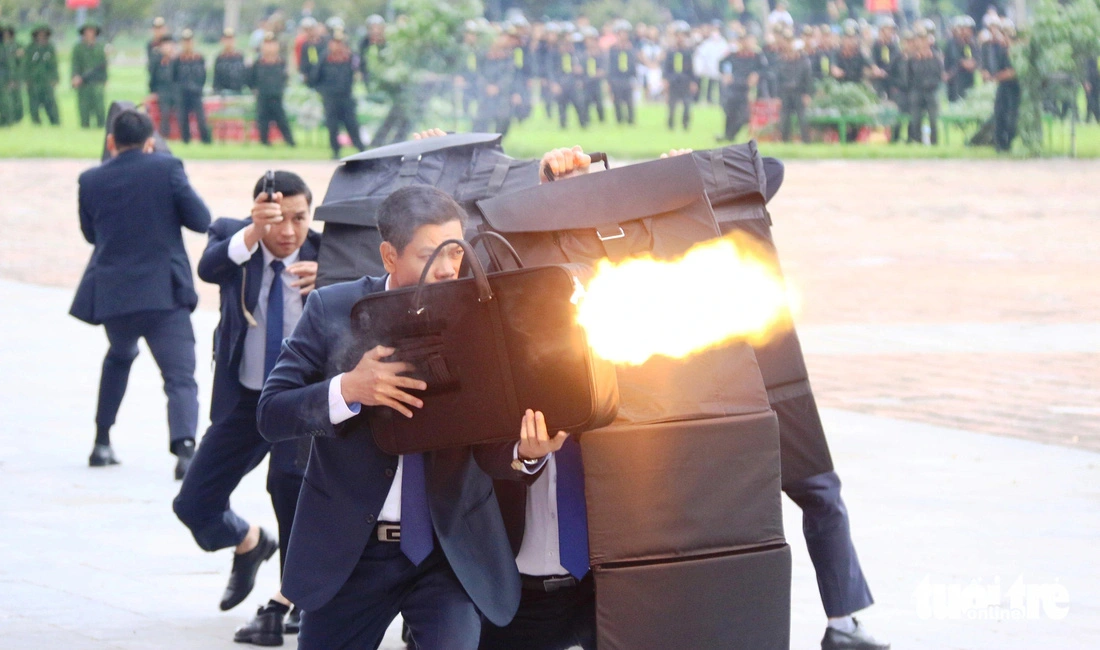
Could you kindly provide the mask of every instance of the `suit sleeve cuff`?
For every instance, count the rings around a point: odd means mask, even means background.
[[[328,393],[329,415],[330,422],[334,425],[338,425],[360,413],[362,406],[358,403],[354,403],[350,405],[345,402],[342,395],[341,384],[343,373],[335,377],[330,381]]]
[[[527,464],[523,464],[521,471],[526,474],[531,475],[537,474],[545,465],[550,455],[547,455],[540,459],[536,464],[528,466]],[[513,452],[513,461],[518,460],[518,450],[519,444],[518,442],[514,445]]]
[[[240,229],[230,238],[227,254],[231,261],[238,265],[242,265],[249,261],[260,245],[258,241],[250,250],[245,244],[245,238],[244,229]]]

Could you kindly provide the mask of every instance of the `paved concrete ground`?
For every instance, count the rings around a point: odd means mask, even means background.
[[[786,186],[771,207],[786,272],[804,297],[799,330],[852,517],[854,537],[878,603],[863,616],[872,629],[899,648],[1093,648],[1100,637],[1100,566],[1094,561],[1100,519],[1100,261],[1098,163],[919,162],[789,164]],[[139,358],[114,437],[123,466],[100,471],[86,468],[99,365],[107,344],[101,331],[65,317],[71,292],[88,253],[76,229],[73,180],[84,162],[0,162],[0,173],[15,194],[0,215],[0,330],[0,410],[6,421],[0,436],[0,648],[228,648],[232,629],[277,587],[275,566],[266,567],[250,601],[228,614],[216,610],[231,558],[199,551],[169,508],[174,493],[159,377],[147,353]],[[785,522],[794,553],[792,648],[816,648],[824,622],[813,573],[802,542],[798,509],[786,503]],[[240,198],[264,167],[253,163],[189,164],[194,183],[219,214],[242,214],[248,203]],[[275,526],[259,470],[239,489],[234,503],[248,518]],[[195,319],[200,359],[205,358],[215,320],[213,294],[207,290]],[[301,165],[316,191],[326,186],[331,165]],[[209,399],[210,367],[199,363],[204,412]],[[201,237],[187,238],[193,251],[201,250]]]

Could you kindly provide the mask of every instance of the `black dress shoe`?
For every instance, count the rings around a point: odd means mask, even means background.
[[[294,606],[286,618],[284,629],[284,634],[298,634],[301,623],[301,610]]]
[[[232,569],[227,586],[220,604],[220,609],[226,611],[240,604],[253,590],[257,573],[261,564],[271,558],[278,549],[278,542],[271,537],[265,530],[261,528],[257,545],[253,550],[243,554],[234,554]]]
[[[177,463],[175,469],[175,480],[182,480],[188,471],[195,453],[195,444],[193,440],[185,440],[176,446],[174,452],[177,456]]]
[[[822,650],[890,650],[890,644],[877,641],[861,626],[858,620],[853,618],[855,629],[851,632],[845,632],[832,628],[827,628],[821,645]]]
[[[92,452],[89,458],[89,467],[101,467],[120,464],[115,455],[112,448],[109,444],[95,444]]]
[[[284,616],[282,612],[270,609],[266,606],[261,606],[254,617],[245,625],[238,628],[234,635],[234,641],[238,643],[248,643],[261,646],[283,646],[283,622]]]

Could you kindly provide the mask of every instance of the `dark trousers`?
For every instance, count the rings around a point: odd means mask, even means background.
[[[511,121],[511,109],[510,96],[505,94],[498,94],[491,97],[487,95],[481,97],[478,102],[477,114],[472,123],[472,129],[476,132],[486,132],[492,127],[493,132],[506,135]]]
[[[59,114],[53,85],[49,83],[27,83],[27,90],[31,120],[35,124],[41,124],[40,109],[44,111],[51,125],[59,125]]]
[[[298,643],[299,650],[365,649],[378,647],[390,623],[400,613],[408,627],[417,650],[473,650],[477,647],[481,624],[479,613],[450,567],[437,544],[433,553],[418,566],[414,566],[401,552],[399,543],[380,542],[372,535],[350,576],[332,600],[316,610],[303,613]]]
[[[180,100],[179,119],[181,138],[184,143],[189,143],[191,139],[190,116],[194,114],[201,141],[205,143],[211,143],[211,135],[206,121],[201,92],[181,92]]]
[[[554,96],[552,89],[552,82],[544,78],[540,83],[540,97],[544,105],[546,115],[547,119],[553,118]]]
[[[690,129],[692,97],[690,88],[671,85],[668,92],[668,128],[673,130],[675,123],[675,115],[677,105],[682,105],[682,116],[681,121],[685,130]]]
[[[174,90],[160,92],[157,95],[158,107],[160,112],[159,127],[159,131],[162,137],[166,139],[170,137],[170,120],[173,113],[177,111],[179,104],[179,98]],[[186,128],[180,116],[179,119],[179,124],[181,135]]]
[[[826,472],[784,487],[784,492],[803,510],[803,531],[811,559],[814,566],[824,609],[828,617],[846,616],[870,606],[874,602],[864,576],[851,539],[848,514],[840,494],[841,484],[836,472]]]
[[[809,141],[809,133],[808,126],[805,115],[805,105],[800,94],[781,96],[780,129],[783,142],[791,142],[791,118],[796,117],[798,121],[801,141],[805,143]]]
[[[749,87],[734,86],[730,88],[722,103],[726,118],[724,136],[725,140],[731,141],[735,139],[737,134],[750,120],[749,95]]]
[[[630,79],[616,79],[609,82],[612,96],[615,115],[617,123],[621,124],[626,123],[633,125],[635,122],[635,112],[633,92],[633,88]]]
[[[239,401],[232,410],[212,424],[201,440],[190,468],[173,503],[173,511],[192,533],[197,544],[205,551],[214,551],[239,545],[248,532],[249,523],[232,510],[229,498],[242,479],[260,463],[272,447],[258,432],[256,414],[259,392],[241,388]],[[302,480],[302,476],[284,472],[272,467],[268,471],[267,486],[279,526],[281,559],[285,558],[286,542],[289,538]]]
[[[551,592],[523,589],[519,608],[512,622],[504,628],[497,627],[483,620],[479,650],[564,650],[578,646],[586,650],[596,650],[596,615],[594,581],[591,572],[576,587],[563,589]]]
[[[921,142],[924,116],[927,115],[930,128],[930,143],[934,145],[938,143],[938,123],[939,105],[938,94],[934,91],[915,91],[910,94],[909,105],[910,120],[909,125],[909,142]]]
[[[282,95],[276,96],[258,96],[256,107],[257,113],[257,128],[261,144],[269,145],[269,134],[270,124],[274,122],[286,143],[291,146],[295,146],[295,142],[286,114]]]
[[[513,93],[519,95],[520,100],[518,105],[513,106],[511,112],[516,121],[520,123],[524,121],[530,116],[532,109],[532,102],[530,84],[529,78],[519,78],[514,82]]]
[[[365,148],[359,136],[359,126],[354,98],[350,96],[344,97],[335,97],[322,95],[326,126],[329,133],[330,146],[335,155],[339,156],[340,146],[338,139],[340,128],[345,128],[355,148],[362,152]]]
[[[106,320],[104,324],[110,346],[103,363],[95,423],[99,429],[108,429],[114,425],[119,408],[127,387],[131,366],[138,353],[138,340],[144,338],[161,372],[168,401],[167,407],[170,443],[195,438],[198,419],[198,388],[194,377],[196,364],[194,335],[188,308],[139,312]]]
[[[567,129],[569,106],[573,106],[578,116],[579,123],[582,128],[586,128],[589,121],[588,119],[589,115],[583,101],[583,93],[582,89],[571,84],[567,85],[563,84],[561,90],[557,96],[557,100],[559,116],[559,123],[562,129]]]
[[[1100,81],[1093,81],[1091,85],[1091,90],[1086,93],[1086,111],[1084,120],[1087,123],[1091,117],[1098,123],[1100,123]]]
[[[1016,137],[1020,103],[1020,85],[1014,80],[999,82],[995,97],[994,110],[994,143],[997,151],[1006,152],[1011,151],[1012,140]]]
[[[374,146],[405,141],[412,129],[412,125],[405,108],[399,105],[395,105],[390,108],[385,119],[372,138],[372,145]]]
[[[589,80],[584,84],[583,93],[583,111],[590,122],[591,110],[594,107],[596,111],[598,122],[605,123],[605,110],[603,102],[602,81],[598,80]]]

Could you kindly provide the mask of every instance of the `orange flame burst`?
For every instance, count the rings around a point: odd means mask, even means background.
[[[602,358],[615,363],[640,365],[656,354],[679,359],[736,340],[759,344],[790,325],[791,307],[796,301],[763,246],[748,235],[737,233],[694,246],[682,258],[666,261],[645,257],[631,258],[618,263],[601,260],[578,306],[577,320],[586,332],[590,346]]]

